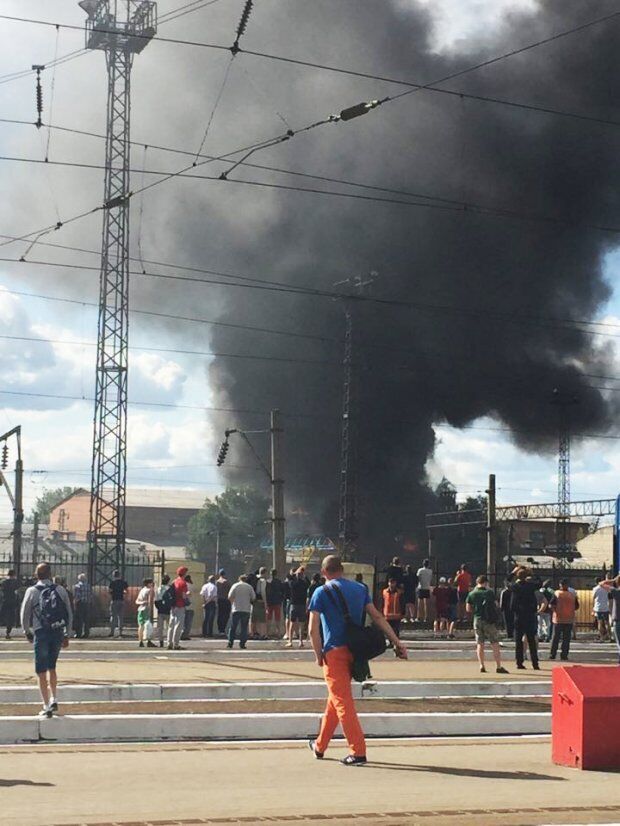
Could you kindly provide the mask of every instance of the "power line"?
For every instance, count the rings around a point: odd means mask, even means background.
[[[171,22],[174,20],[221,1],[219,0],[193,0],[195,1],[183,5],[166,13],[158,18],[158,27],[163,24]]]
[[[620,11],[593,20],[543,39],[505,53],[426,84],[422,84],[400,78],[396,78],[365,72],[254,50],[238,49],[246,55],[345,75],[408,87],[408,91],[384,100],[394,100],[416,91],[423,91],[462,98],[470,98],[474,100],[547,114],[608,125],[619,126],[620,122],[604,118],[486,96],[471,94],[457,90],[435,88],[436,85],[461,76],[589,28],[615,19],[619,16]],[[224,50],[231,49],[225,45],[155,36],[153,40],[170,44]],[[57,24],[49,21],[4,15],[0,15],[0,19],[50,26],[58,26],[75,30],[83,30],[80,26],[65,24]]]
[[[68,53],[57,58],[45,64],[41,71],[61,65],[71,61],[88,53],[88,50],[82,48]],[[35,70],[29,69],[0,76],[0,85],[24,78],[33,75]]]
[[[250,415],[266,416],[270,411],[241,408],[225,408],[196,405],[185,405],[159,402],[129,401],[128,405],[162,408],[193,410],[204,412],[223,412]],[[81,396],[74,396],[62,394],[50,394],[0,389],[0,395],[4,395],[33,398],[43,398],[66,401],[93,402],[92,398]],[[536,435],[530,430],[524,430],[519,428],[501,427],[491,427],[475,425],[466,425],[456,428],[446,422],[438,422],[433,424],[434,428],[449,427],[460,431],[473,430],[513,434],[520,433],[530,435]],[[326,414],[296,413],[281,411],[281,415],[287,418],[309,420],[330,420],[336,426],[340,417]],[[606,434],[599,434],[584,432],[572,432],[573,437],[585,439],[619,441],[620,435]],[[398,419],[399,423],[417,425],[416,420],[406,420]]]
[[[192,164],[179,171],[132,169],[146,175],[164,176],[161,179],[130,192],[127,198],[140,194],[174,177],[180,177],[186,179],[233,183],[237,185],[304,193],[332,197],[420,208],[455,213],[459,215],[471,215],[497,217],[536,223],[582,228],[604,233],[620,234],[620,226],[591,223],[570,218],[464,201],[403,190],[365,184],[361,183],[262,166],[267,171],[279,172],[376,191],[400,194],[401,198],[385,197],[268,182],[227,177],[231,171],[213,176],[192,174],[189,170],[204,163],[221,160],[223,156]],[[78,169],[100,170],[105,168],[100,164],[70,161],[52,161],[14,156],[0,156],[0,161],[38,165],[45,164]],[[52,231],[106,207],[98,206],[90,211],[15,239],[25,241],[38,234]],[[251,150],[267,148],[263,143]],[[232,168],[245,163],[241,160],[234,164]],[[402,200],[405,198],[416,198],[421,200]],[[200,149],[195,158],[201,157]],[[312,126],[322,125],[326,120]],[[0,245],[8,245],[11,241]],[[282,142],[283,138],[276,141]]]
[[[302,333],[228,322],[216,321],[206,319],[139,309],[129,309],[130,313],[149,316],[159,318],[218,326],[263,333],[318,341],[328,343],[341,343],[340,339]],[[3,291],[18,296],[85,306],[98,307],[97,303],[80,300],[21,291],[3,287]]]
[[[149,407],[198,411],[203,412],[220,412],[253,415],[268,416],[271,411],[240,408],[231,408],[158,402],[153,402],[130,400],[127,405],[134,406]],[[53,400],[87,402],[93,402],[94,398],[90,397],[65,394],[54,394],[0,389],[0,394],[5,395],[32,398],[43,398]],[[282,415],[292,418],[309,419],[322,419],[326,416],[298,413],[288,413],[281,411]]]
[[[344,110],[338,115],[333,115],[305,126],[297,130],[290,129],[285,133],[272,139],[265,140],[228,154],[232,155],[245,152],[242,158],[236,161],[226,173],[222,173],[219,179],[227,179],[227,175],[253,154],[259,150],[275,146],[312,129],[342,120],[347,120],[360,115],[385,103],[402,97],[406,93],[402,93],[393,97],[388,96],[382,99],[354,106]],[[485,61],[434,81],[433,83],[440,83],[454,77],[463,75],[506,58],[513,56],[572,33],[620,16],[620,11],[547,38]],[[38,238],[50,232],[58,230],[64,225],[74,222],[109,205],[103,204],[93,209],[47,227],[23,235],[18,240],[27,240],[35,236],[31,246],[35,244]],[[166,173],[162,178],[134,192],[127,193],[124,197],[128,199],[134,195],[148,190],[171,179],[182,175],[197,166],[212,161],[202,161],[199,165],[195,161],[192,165],[179,170],[173,173]],[[68,24],[57,24],[46,21],[35,20],[4,15],[0,15],[0,19],[15,20],[46,25],[63,26],[69,28],[79,28]],[[252,182],[258,186],[267,186],[273,188],[292,189],[296,188],[273,184],[269,185]],[[371,200],[369,196],[360,196],[349,193],[344,197],[353,197]],[[208,44],[201,45],[221,49],[225,47]],[[169,42],[174,42],[169,38],[153,38]],[[430,87],[432,83],[422,87],[416,84],[416,89]],[[196,45],[189,41],[182,41],[187,45]],[[12,241],[5,241],[0,246],[12,243]],[[508,217],[522,217],[515,214]],[[289,62],[297,62],[291,60],[285,59]],[[321,194],[334,194],[324,192]],[[254,51],[254,55],[260,54]],[[226,156],[220,156],[220,160]],[[149,40],[154,39],[148,36]]]
[[[524,326],[545,324],[590,335],[606,335],[595,331],[584,329],[578,325],[597,325],[606,323],[602,322],[556,317],[558,318],[530,314],[526,316],[516,313],[502,312],[490,309],[477,309],[399,299],[384,298],[370,295],[352,295],[316,288],[289,286],[272,286],[268,282],[252,283],[196,278],[178,275],[131,270],[130,274],[135,276],[215,286],[260,290],[277,293],[320,298],[367,302],[381,306],[432,312],[445,312],[477,318],[493,319]],[[24,261],[23,259],[0,258],[0,263],[16,263],[85,271],[100,272],[98,267],[79,264],[33,260]],[[228,273],[224,277],[233,278]]]
[[[133,345],[128,349],[143,352],[153,352],[182,355],[194,355],[210,357],[239,359],[298,364],[315,365],[319,366],[330,365],[340,366],[341,362],[336,360],[319,360],[250,354],[223,353],[217,352]],[[0,340],[21,341],[35,343],[43,343],[59,345],[66,345],[80,347],[86,346],[91,347],[96,347],[96,342],[90,341],[66,340],[41,337],[0,334]]]

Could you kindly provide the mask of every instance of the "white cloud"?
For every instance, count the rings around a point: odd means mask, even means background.
[[[538,0],[466,0],[414,0],[397,0],[405,8],[415,5],[427,6],[431,12],[434,20],[434,28],[432,45],[438,52],[451,50],[460,51],[468,51],[473,50],[475,42],[492,37],[505,21],[506,15],[513,11],[535,11],[538,5]]]

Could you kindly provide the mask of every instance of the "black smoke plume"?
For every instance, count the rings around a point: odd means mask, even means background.
[[[612,353],[575,320],[592,319],[611,292],[603,277],[603,257],[616,246],[617,232],[595,228],[618,226],[618,127],[421,90],[357,119],[298,137],[277,154],[279,166],[446,198],[464,205],[444,210],[436,200],[423,207],[295,193],[277,195],[277,218],[257,231],[240,228],[236,254],[254,274],[292,285],[330,289],[339,279],[379,271],[371,295],[394,303],[357,302],[354,307],[359,383],[359,452],[362,547],[370,554],[392,552],[395,534],[422,535],[422,515],[430,503],[424,467],[435,446],[434,423],[447,422],[458,427],[488,413],[512,429],[516,443],[530,451],[555,449],[559,414],[551,402],[553,388],[579,399],[569,412],[574,433],[599,433],[611,427],[615,408],[587,374],[613,374]],[[330,342],[216,329],[213,348],[328,362],[315,365],[216,359],[209,374],[220,402],[237,408],[285,411],[287,504],[311,512],[316,525],[333,534],[338,496],[343,322],[343,303],[323,298],[239,289],[228,291],[221,319],[319,336]],[[447,57],[430,51],[430,20],[425,10],[379,0],[293,3],[288,21],[311,48],[313,60],[355,67],[425,83],[613,11],[615,3],[584,4],[581,0],[546,0],[535,14],[512,14],[492,43]],[[620,121],[613,79],[619,70],[619,23],[612,19],[445,83],[440,88]],[[400,91],[395,86],[319,75],[333,108]],[[224,414],[217,426],[259,426],[260,416]],[[315,94],[308,120],[329,110]],[[479,204],[507,214],[482,214],[464,204]],[[340,185],[322,184],[323,189],[370,194]],[[244,472],[230,469],[227,477],[238,482]],[[246,169],[239,177],[256,178],[256,171]],[[266,153],[259,162],[275,159]]]

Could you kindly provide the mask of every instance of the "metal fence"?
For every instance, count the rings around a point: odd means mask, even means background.
[[[159,582],[164,572],[165,556],[164,552],[148,553],[144,552],[136,553],[127,552],[124,565],[121,569],[121,575],[129,586],[125,601],[125,625],[134,627],[137,623],[135,605],[137,594],[145,578],[152,578]],[[30,555],[21,558],[21,587],[19,591],[20,602],[27,586],[34,583],[34,571],[38,563],[45,561],[51,565],[52,577],[59,577],[61,582],[67,589],[72,601],[73,589],[79,574],[84,573],[88,575],[89,565],[88,552],[59,552],[46,558],[39,555],[34,562]],[[90,625],[94,628],[108,625],[110,597],[107,585],[93,587],[93,604],[91,610]],[[0,551],[0,580],[4,578],[14,566],[12,553]]]
[[[552,588],[558,589],[560,580],[567,579],[569,588],[575,589],[579,602],[575,626],[583,631],[597,628],[593,612],[593,590],[599,577],[605,577],[610,573],[604,566],[600,568],[582,567],[573,565],[565,566],[553,561],[548,568],[538,567],[534,573],[543,583],[549,581]],[[489,576],[490,585],[498,597],[506,582],[510,572],[496,571]],[[448,580],[455,577],[455,569],[447,569],[445,565],[435,561],[432,587],[436,586],[442,576]],[[385,579],[385,573],[379,572],[376,580],[375,595],[375,604],[381,605],[381,593],[386,584]],[[434,600],[431,596],[426,626],[431,626],[435,618],[435,607]]]

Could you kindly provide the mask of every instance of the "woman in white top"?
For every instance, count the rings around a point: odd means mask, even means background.
[[[138,637],[139,647],[144,647],[145,640],[148,647],[155,647],[150,638],[152,631],[153,610],[154,588],[154,580],[146,577],[143,581],[143,586],[139,592],[136,600],[136,604],[138,608],[137,616],[138,626]]]

